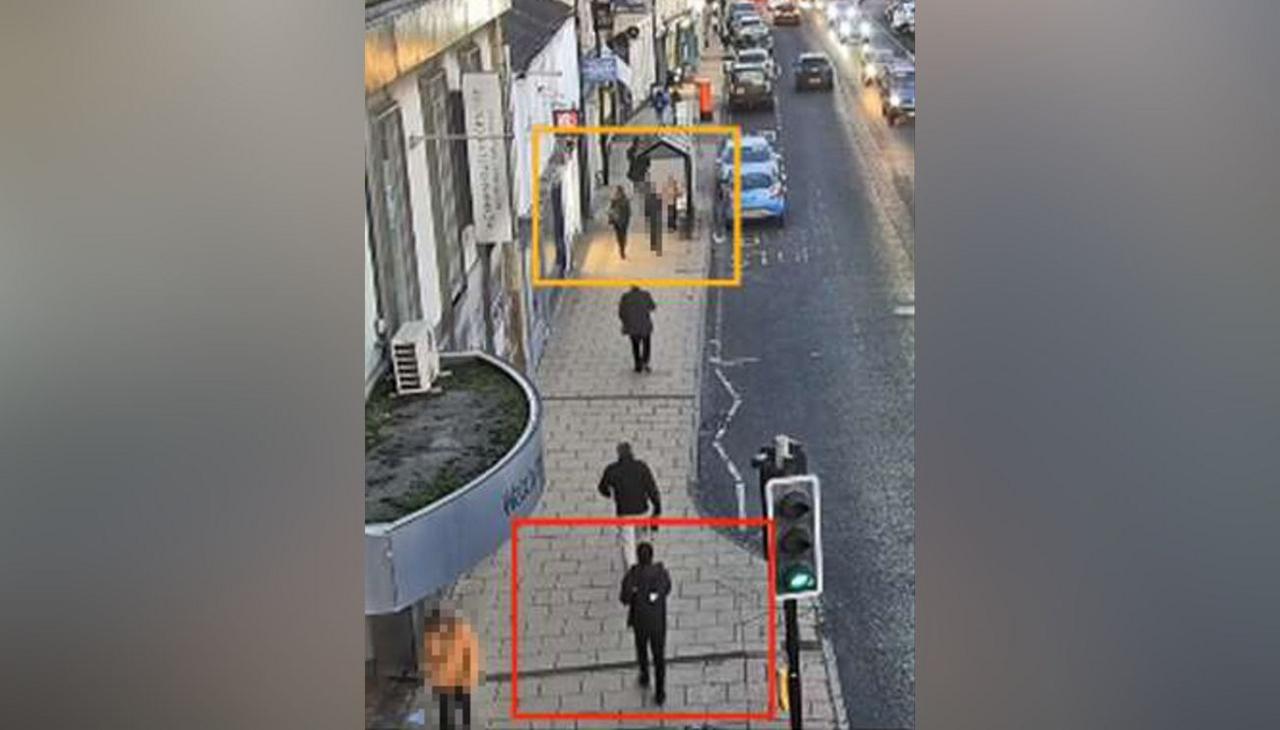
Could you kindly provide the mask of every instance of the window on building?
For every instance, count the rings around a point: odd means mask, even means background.
[[[425,137],[424,146],[429,176],[435,235],[437,264],[440,272],[441,292],[446,313],[462,294],[466,287],[464,252],[461,232],[466,223],[460,216],[459,193],[467,190],[459,191],[459,169],[455,159],[457,144],[442,137],[454,131],[451,121],[450,94],[444,71],[437,67],[419,78]],[[465,180],[467,172],[463,167],[461,177]]]
[[[401,114],[398,107],[392,106],[377,113],[372,120],[366,182],[366,193],[373,222],[374,245],[373,250],[382,312],[392,333],[403,322],[421,318],[421,301],[407,187]]]

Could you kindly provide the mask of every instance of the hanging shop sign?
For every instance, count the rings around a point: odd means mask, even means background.
[[[512,220],[511,213],[502,96],[499,75],[494,72],[467,72],[462,75],[465,123],[476,241],[480,243],[497,243],[511,240]]]

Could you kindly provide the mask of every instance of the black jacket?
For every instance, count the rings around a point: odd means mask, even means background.
[[[656,309],[656,304],[648,291],[641,289],[632,289],[623,294],[619,301],[619,308],[618,312],[622,325],[623,334],[638,336],[650,335],[653,329],[652,325],[651,312]]]
[[[609,222],[616,229],[626,230],[629,226],[631,214],[631,207],[629,202],[626,197],[616,197],[611,199],[609,206]]]
[[[623,578],[620,595],[621,602],[629,607],[627,625],[643,632],[664,634],[666,629],[666,599],[671,590],[670,576],[661,562],[648,565],[632,565]]]
[[[660,498],[656,483],[648,466],[644,462],[634,458],[616,460],[606,468],[598,486],[601,495],[614,498],[617,516],[630,516],[643,514],[651,503],[653,517],[661,514]]]

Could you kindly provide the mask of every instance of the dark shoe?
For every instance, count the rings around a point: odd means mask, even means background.
[[[666,697],[665,691],[660,690],[655,693],[654,699],[656,704],[660,706],[664,705]]]
[[[638,678],[638,682],[641,687],[646,689],[649,685],[649,676],[645,673],[641,673]]]

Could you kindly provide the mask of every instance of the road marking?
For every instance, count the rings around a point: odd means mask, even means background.
[[[735,367],[740,365],[760,362],[760,359],[755,357],[742,357],[723,360],[717,356],[710,358],[711,364],[723,367]]]
[[[910,304],[908,305],[900,305],[894,308],[894,314],[898,316],[914,318],[915,314],[915,304]]]
[[[733,480],[739,519],[745,519],[745,485],[740,472],[723,447],[722,440],[743,400],[721,368],[722,358],[723,299],[722,290],[717,289],[716,296],[715,329],[713,342],[715,353],[712,357],[711,361],[715,375],[732,399],[732,403],[712,440],[712,445]],[[740,525],[738,530],[748,529]]]

